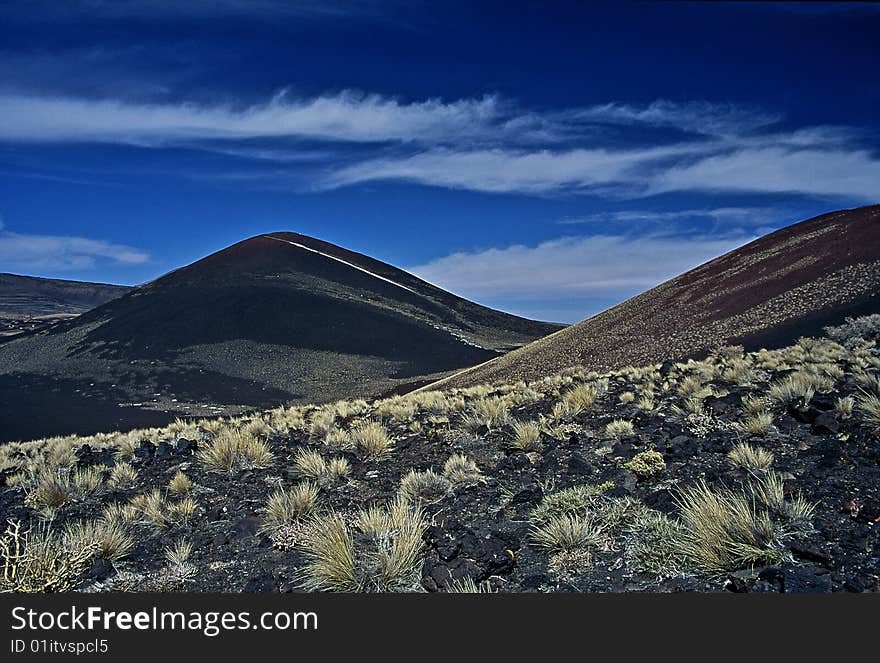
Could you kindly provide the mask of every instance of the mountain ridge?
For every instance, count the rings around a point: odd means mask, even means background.
[[[787,226],[718,257],[596,315],[518,349],[428,385],[425,389],[536,379],[574,365],[601,371],[642,364],[696,357],[721,344],[742,344],[748,349],[785,346],[803,335],[820,333],[823,326],[841,323],[845,317],[874,312],[880,300],[880,204],[827,213]]]

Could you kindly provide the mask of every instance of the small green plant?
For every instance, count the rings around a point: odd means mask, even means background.
[[[603,538],[601,529],[594,524],[590,518],[570,515],[555,515],[544,522],[531,528],[530,535],[536,545],[555,553],[568,552],[579,549],[585,549],[599,544]]]
[[[637,453],[630,461],[624,463],[624,467],[640,477],[644,478],[652,476],[666,470],[666,465],[663,456],[659,452],[652,450]]]

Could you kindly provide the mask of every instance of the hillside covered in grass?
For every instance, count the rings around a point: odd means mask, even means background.
[[[700,361],[658,363],[600,374],[575,367],[532,382],[421,392],[375,401],[360,400],[279,408],[248,417],[176,422],[165,428],[8,444],[0,447],[0,509],[9,521],[1,543],[4,591],[391,591],[395,592],[742,591],[789,592],[878,591],[880,508],[880,316],[870,316],[781,349],[746,352],[735,346],[718,347]]]

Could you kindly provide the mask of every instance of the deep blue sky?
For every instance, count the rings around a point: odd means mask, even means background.
[[[345,2],[110,0],[0,2],[0,271],[123,283],[140,283],[251,235],[286,229],[320,237],[395,264],[474,300],[528,316],[565,321],[580,319],[763,233],[825,211],[880,201],[880,84],[880,10],[865,4],[735,3]]]

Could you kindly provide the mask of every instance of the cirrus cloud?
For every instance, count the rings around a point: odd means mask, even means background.
[[[455,253],[407,269],[420,278],[467,298],[487,303],[524,316],[575,322],[682,273],[757,238],[757,234],[738,232],[727,236],[709,235],[676,236],[659,233],[644,235],[602,235],[561,237],[532,246],[518,245]]]
[[[147,253],[126,245],[100,240],[74,236],[65,236],[28,234],[5,231],[0,223],[0,264],[6,269],[31,272],[43,270],[57,270],[61,271],[92,268],[103,262],[115,263],[122,265],[136,265],[145,263],[150,259]]]

